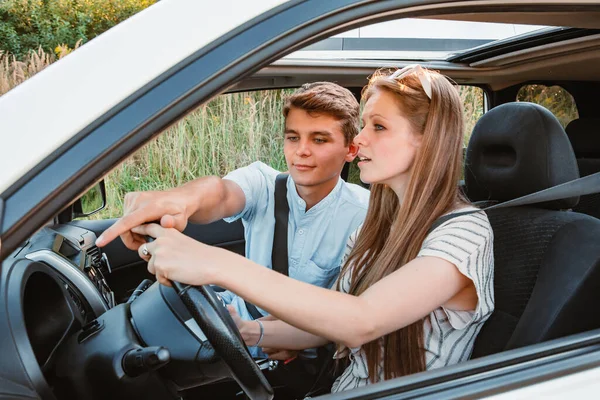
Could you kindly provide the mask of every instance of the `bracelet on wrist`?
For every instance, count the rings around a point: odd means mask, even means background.
[[[258,341],[251,347],[256,347],[260,346],[260,344],[263,338],[264,334],[264,327],[262,323],[259,319],[254,320],[258,323],[260,331]]]

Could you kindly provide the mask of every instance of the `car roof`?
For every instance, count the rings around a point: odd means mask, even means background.
[[[210,18],[206,18],[208,4],[195,0],[162,0],[121,23],[82,46],[75,52],[51,65],[19,86],[0,97],[0,130],[2,141],[0,148],[0,194],[27,172],[70,140],[79,132],[124,100],[174,66],[182,62],[191,55],[247,21],[285,2],[284,0],[262,0],[258,2],[250,2],[243,0],[225,0],[220,2],[218,7],[210,7]]]
[[[600,81],[600,53],[598,49],[600,42],[600,13],[596,11],[581,11],[574,10],[542,13],[532,11],[491,13],[487,12],[476,13],[433,15],[389,21],[368,26],[373,32],[386,32],[385,37],[369,37],[369,31],[360,28],[351,31],[354,35],[338,35],[321,41],[289,55],[258,72],[254,77],[276,77],[288,83],[316,79],[325,80],[334,78],[346,85],[362,85],[366,82],[365,77],[379,67],[393,68],[416,62],[433,69],[439,70],[458,83],[485,85],[496,91],[515,84],[530,81]],[[469,29],[478,31],[470,34]]]

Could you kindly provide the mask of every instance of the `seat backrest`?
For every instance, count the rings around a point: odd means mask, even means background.
[[[583,177],[600,171],[600,118],[580,118],[570,122],[566,127],[566,131],[575,153],[580,174]],[[589,195],[581,196],[579,203],[572,210],[600,218],[600,194],[591,194]]]
[[[600,316],[588,311],[600,303],[600,246],[595,244],[600,234],[600,220],[576,212],[566,211],[578,203],[577,197],[523,207],[510,207],[487,212],[494,234],[495,271],[494,276],[495,310],[483,327],[475,342],[473,358],[600,327]],[[573,151],[565,132],[553,115],[543,107],[530,103],[509,103],[492,109],[482,117],[474,129],[467,151],[465,177],[467,194],[472,201],[492,200],[501,202],[522,196],[578,178],[578,169]]]

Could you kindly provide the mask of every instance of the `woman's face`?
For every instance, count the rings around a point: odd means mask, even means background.
[[[408,120],[402,115],[393,95],[384,90],[377,90],[369,99],[365,105],[362,116],[363,129],[354,139],[354,143],[359,146],[359,159],[360,177],[363,182],[372,184],[377,183],[386,184],[398,194],[403,193],[405,185],[408,181],[416,153],[422,142],[422,135],[412,131]]]

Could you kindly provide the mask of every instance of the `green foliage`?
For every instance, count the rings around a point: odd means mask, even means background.
[[[127,18],[154,3],[157,0],[2,0],[0,4],[0,50],[14,55],[21,58],[31,51],[41,47],[47,52],[53,52],[56,47],[63,44],[73,49],[78,41],[86,42]]]
[[[522,87],[517,94],[517,101],[524,101],[536,103],[546,108],[554,114],[564,128],[573,120],[578,118],[578,111],[574,100],[571,94],[560,86],[552,86],[548,87],[544,85],[535,84],[531,84]]]

